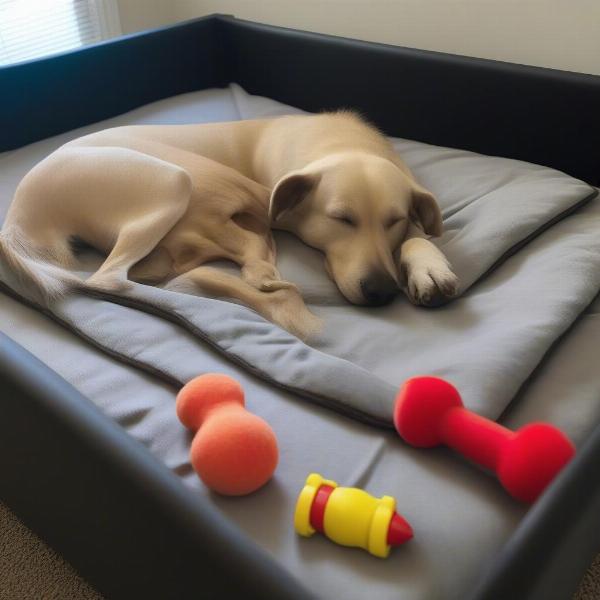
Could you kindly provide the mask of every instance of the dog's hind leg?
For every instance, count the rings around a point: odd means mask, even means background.
[[[107,225],[102,225],[105,230],[111,227],[116,239],[104,263],[86,282],[89,287],[109,291],[121,291],[131,285],[127,278],[129,269],[151,252],[183,215],[187,209],[192,191],[192,184],[189,176],[183,169],[161,160],[132,150],[115,148],[78,148],[78,151],[95,150],[95,169],[103,169],[111,189],[104,192],[115,194],[111,201],[115,206],[114,213],[106,215]],[[104,220],[101,213],[97,220]],[[120,161],[122,165],[116,165],[115,161]]]
[[[195,293],[200,292],[215,297],[225,298],[229,300],[236,300],[253,309],[261,315],[302,339],[318,331],[320,327],[320,320],[308,310],[299,292],[294,288],[266,292],[258,290],[254,287],[238,277],[211,267],[200,266],[170,281],[164,288],[172,291],[186,293]]]
[[[96,273],[86,280],[86,285],[107,291],[122,291],[131,285],[128,276],[129,269],[153,250],[156,245],[182,215],[172,207],[156,210],[145,215],[126,225],[120,230],[115,244],[108,257]]]

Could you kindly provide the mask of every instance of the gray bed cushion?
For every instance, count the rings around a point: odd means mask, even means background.
[[[216,300],[199,298],[138,285],[120,301],[176,321],[202,341],[207,341],[253,372],[319,402],[366,420],[389,425],[395,389],[408,376],[425,373],[444,375],[459,385],[469,406],[491,417],[497,417],[552,343],[589,303],[598,289],[600,261],[588,251],[598,245],[595,223],[589,222],[577,236],[560,236],[551,246],[532,253],[526,269],[495,288],[494,295],[469,294],[436,312],[414,307],[401,298],[388,308],[367,310],[348,305],[326,277],[318,254],[289,236],[278,236],[279,265],[285,277],[298,282],[316,311],[324,319],[325,329],[310,347],[245,308]],[[438,242],[453,263],[462,282],[463,293],[491,267],[554,222],[589,199],[596,192],[582,182],[545,167],[395,139],[396,146],[419,179],[437,195],[444,213],[446,232]],[[171,380],[182,382],[194,375],[194,351],[162,333],[163,323],[138,311],[83,296],[72,296],[50,307],[55,316],[97,344]],[[235,85],[229,91],[233,106],[243,118],[298,111],[264,98],[252,97]],[[541,285],[552,287],[555,293],[538,297],[535,306],[522,302],[523,296],[535,297]]]

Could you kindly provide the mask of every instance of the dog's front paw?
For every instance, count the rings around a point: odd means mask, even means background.
[[[265,261],[259,261],[244,266],[242,269],[242,274],[245,281],[257,290],[265,292],[274,292],[280,290],[288,289],[298,291],[298,287],[294,284],[281,278],[281,276],[275,266]]]
[[[421,306],[434,307],[442,305],[457,295],[459,282],[457,277],[453,272],[448,264],[438,264],[425,266],[415,267],[405,266],[406,280],[406,292],[408,297],[413,304]]]
[[[261,291],[268,292],[272,292],[285,289],[289,289],[299,291],[296,285],[288,281],[280,279],[265,279],[258,283],[256,287]]]

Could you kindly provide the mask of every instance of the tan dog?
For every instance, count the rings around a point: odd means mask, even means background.
[[[319,322],[308,310],[295,286],[282,280],[274,265],[275,257],[268,216],[270,190],[228,167],[189,152],[145,143],[143,154],[135,149],[138,145],[133,139],[127,147],[62,147],[29,172],[18,187],[0,236],[1,248],[13,273],[26,283],[34,283],[38,293],[33,299],[43,303],[49,298],[60,295],[69,287],[84,287],[113,293],[122,291],[130,285],[127,277],[147,283],[169,282],[169,288],[181,291],[193,291],[186,279],[176,277],[193,269],[193,289],[215,296],[235,299],[253,308],[262,315],[301,337],[305,337],[318,328]],[[64,267],[75,268],[78,263],[74,249],[83,242],[108,255],[98,271],[84,283]],[[214,268],[199,266],[216,259],[226,259],[240,265],[242,279]],[[170,163],[157,158],[168,153]]]
[[[353,303],[376,305],[390,301],[403,286],[414,303],[434,305],[455,294],[457,281],[442,253],[426,237],[442,233],[441,214],[433,196],[416,182],[387,140],[353,113],[342,112],[261,120],[182,126],[128,126],[102,131],[67,143],[30,171],[18,188],[0,237],[0,248],[13,273],[32,282],[49,297],[81,283],[49,262],[65,268],[75,263],[70,241],[78,239],[109,255],[107,260],[85,284],[108,292],[126,288],[129,268],[134,279],[152,282],[174,278],[167,287],[188,291],[197,286],[207,293],[237,299],[300,336],[310,332],[316,324],[291,283],[282,281],[275,267],[269,225],[292,232],[325,255],[325,267],[346,298]],[[231,259],[242,267],[242,279],[201,265],[217,258]]]

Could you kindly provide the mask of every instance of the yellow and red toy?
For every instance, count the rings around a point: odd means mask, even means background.
[[[309,475],[297,501],[294,522],[296,532],[305,537],[310,537],[317,531],[340,545],[363,548],[375,556],[385,558],[389,555],[391,547],[401,545],[413,537],[413,531],[408,522],[395,511],[396,500],[390,496],[376,498],[364,491],[357,488],[338,487],[336,482],[324,479],[321,475],[313,473]]]

